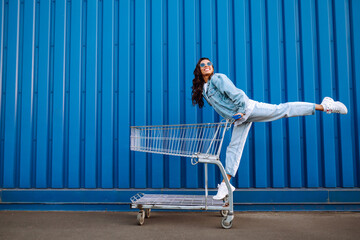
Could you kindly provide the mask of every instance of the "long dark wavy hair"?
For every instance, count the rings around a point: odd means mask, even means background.
[[[200,66],[201,61],[205,60],[209,60],[210,62],[210,59],[206,58],[200,58],[196,65],[194,72],[193,71],[194,76],[192,90],[192,104],[195,106],[197,103],[201,109],[204,105],[204,101],[202,96],[203,86],[205,82],[202,75],[201,71]]]

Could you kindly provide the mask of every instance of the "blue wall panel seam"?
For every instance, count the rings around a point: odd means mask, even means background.
[[[360,104],[358,104],[357,99],[358,99],[356,93],[356,85],[357,87],[356,81],[355,64],[351,65],[352,87],[353,85],[352,90],[353,99],[352,104],[354,111],[354,120],[353,125],[354,123],[355,140],[354,151],[355,161],[354,165],[356,166],[354,170],[355,170],[354,174],[357,179],[357,181],[355,178],[355,186],[359,187],[360,185],[360,163],[359,158],[360,160],[360,155],[359,151],[360,150],[356,151],[356,146],[359,146],[359,121],[358,117],[359,115],[359,111],[358,107]],[[355,55],[354,50],[355,52],[354,29],[353,22],[355,21],[354,18],[353,13],[351,10],[353,9],[352,2],[351,0],[349,2],[349,6],[350,12],[349,10],[350,28],[350,42],[352,51],[350,52],[351,54],[351,63],[355,63]]]
[[[0,84],[0,175],[3,176],[4,157],[3,153],[4,143],[3,131],[4,105],[3,107],[4,101],[3,96],[5,91],[3,90],[5,89],[3,85],[4,85],[5,81],[3,81],[4,77],[4,55],[5,46],[4,42],[5,38],[4,37],[6,33],[4,33],[6,28],[5,21],[6,20],[5,15],[6,14],[4,1],[1,1],[0,9],[1,17],[0,21],[1,25],[0,30],[1,30],[0,35],[0,46],[1,50],[0,55],[0,75],[1,79]],[[3,177],[0,177],[0,187],[3,186]]]

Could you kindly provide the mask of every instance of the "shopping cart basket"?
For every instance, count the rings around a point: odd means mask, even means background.
[[[143,152],[185,157],[190,158],[193,165],[200,163],[204,163],[205,175],[205,196],[201,195],[177,195],[155,194],[147,194],[141,193],[137,194],[131,198],[131,208],[136,208],[140,209],[137,218],[139,225],[144,224],[145,217],[149,219],[151,209],[178,209],[201,210],[219,210],[223,217],[221,224],[223,228],[231,228],[233,219],[233,194],[230,188],[230,183],[227,178],[224,168],[219,158],[224,136],[226,131],[232,124],[228,121],[217,123],[191,124],[173,125],[151,126],[135,126],[131,127],[131,150]],[[213,200],[211,196],[208,196],[208,177],[207,164],[214,164],[219,167],[221,173],[224,179],[229,192],[228,196],[223,200]]]

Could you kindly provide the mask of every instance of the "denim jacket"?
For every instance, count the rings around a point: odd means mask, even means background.
[[[240,89],[236,88],[232,81],[224,74],[216,73],[209,79],[208,84],[207,91],[203,90],[203,96],[206,100],[214,109],[221,116],[226,119],[231,119],[234,114],[239,113],[244,113],[249,103],[249,99],[247,95]]]

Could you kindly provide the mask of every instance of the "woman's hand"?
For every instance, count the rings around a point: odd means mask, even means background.
[[[241,113],[237,113],[233,116],[241,115],[242,118],[245,114]]]
[[[237,113],[232,117],[236,120],[233,122],[233,124],[238,120],[242,118],[245,114],[241,113]],[[240,116],[240,117],[237,116],[241,115]]]

